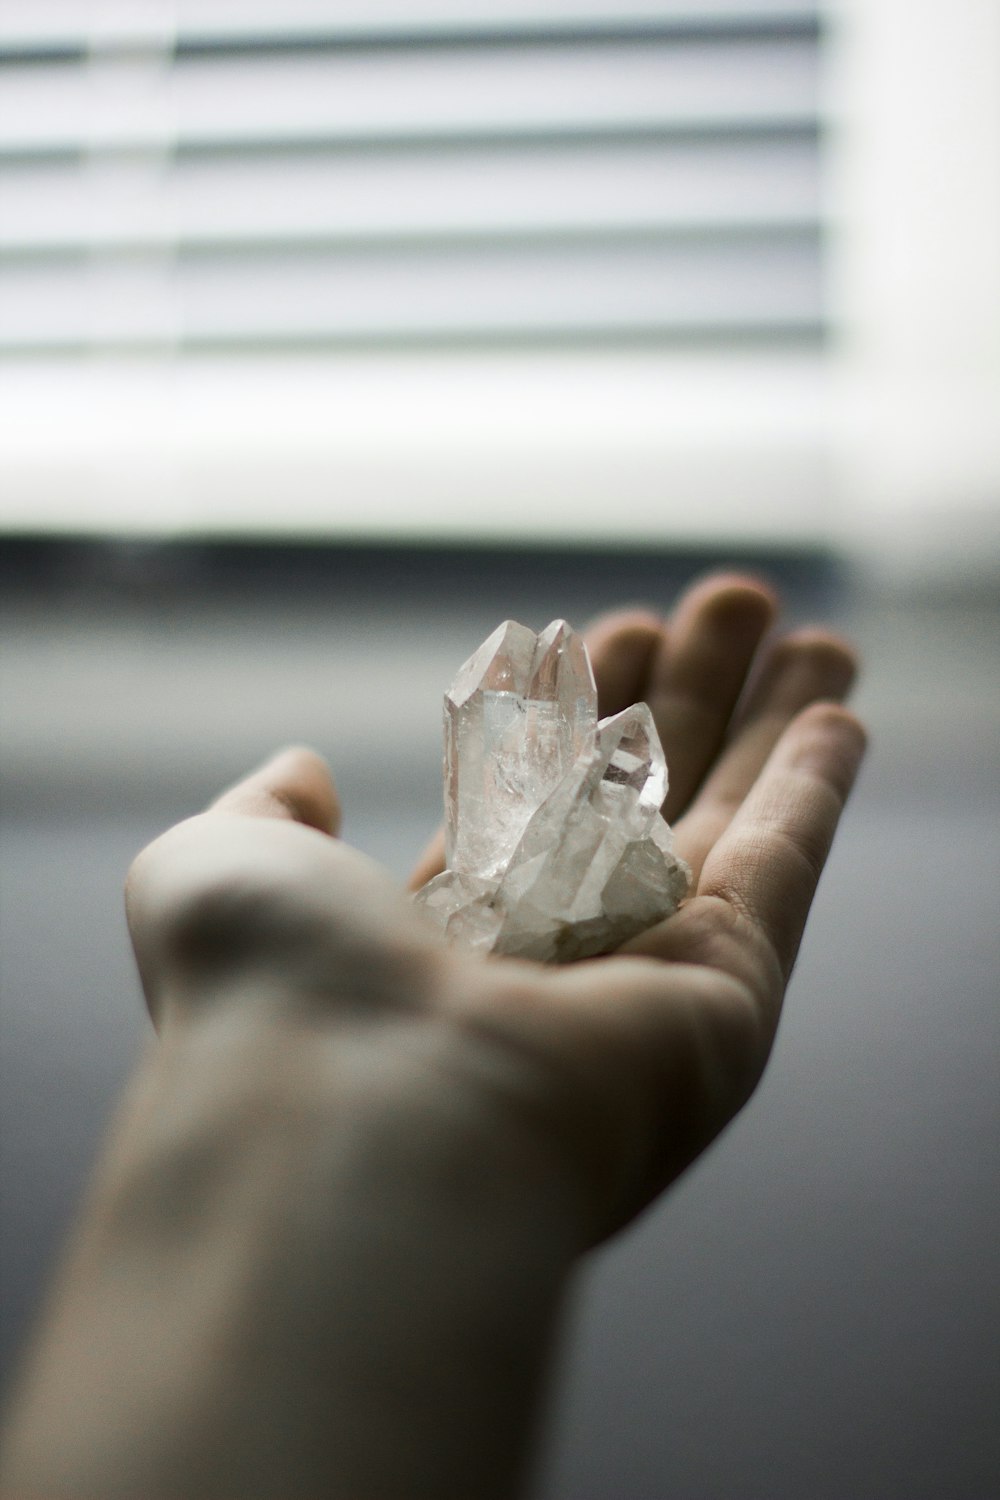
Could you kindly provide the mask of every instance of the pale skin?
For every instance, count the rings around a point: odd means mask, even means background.
[[[764,1069],[812,897],[865,746],[862,727],[841,704],[855,671],[851,648],[823,629],[776,635],[773,594],[750,578],[717,574],[690,589],[667,620],[633,609],[599,620],[588,633],[603,714],[648,700],[667,751],[671,783],[666,812],[696,882],[677,915],[608,957],[558,969],[467,955],[446,946],[383,871],[338,839],[339,801],[325,764],[309,750],[287,750],[141,853],[128,877],[128,911],[138,964],[157,1033],[125,1096],[11,1404],[3,1450],[7,1498],[325,1497],[329,1500],[491,1500],[523,1493],[565,1291],[577,1261],[667,1189],[745,1103]],[[441,866],[437,840],[413,876],[417,885]]]

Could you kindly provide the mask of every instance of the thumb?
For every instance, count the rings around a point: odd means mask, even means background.
[[[286,819],[308,826],[326,834],[337,835],[341,821],[340,803],[329,767],[317,753],[304,747],[290,747],[280,751],[254,771],[221,794],[209,807],[207,815],[232,814],[248,817]]]

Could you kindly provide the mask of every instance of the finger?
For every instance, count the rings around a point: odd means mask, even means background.
[[[606,718],[645,698],[651,665],[664,640],[664,622],[652,612],[643,610],[628,610],[601,616],[589,625],[584,634],[598,691],[599,715]]]
[[[598,690],[599,712],[605,717],[643,700],[649,702],[667,755],[670,785],[666,809],[668,818],[685,805],[717,751],[760,639],[776,614],[775,597],[762,584],[739,575],[719,574],[700,582],[681,599],[667,628],[656,614],[647,610],[625,610],[601,616],[584,632]],[[439,830],[417,861],[408,885],[415,890],[444,869],[444,835]]]
[[[782,735],[750,794],[706,860],[696,891],[699,898],[721,898],[763,938],[787,982],[799,947],[806,919],[842,811],[864,754],[866,739],[863,727],[851,713],[837,704],[814,704],[797,716]]]
[[[651,610],[622,610],[599,617],[585,632],[602,716],[616,713],[638,701],[649,701],[667,755],[670,783],[666,812],[668,817],[685,804],[716,753],[760,639],[777,611],[773,596],[763,585],[738,575],[719,574],[698,583],[680,600],[668,628]],[[409,881],[410,889],[417,889],[445,868],[444,835],[439,829],[418,860]]]
[[[214,801],[208,810],[210,814],[232,814],[263,818],[289,819],[329,834],[336,834],[340,827],[341,811],[338,796],[328,767],[320,756],[305,747],[291,747],[281,751]]]
[[[664,811],[670,821],[686,808],[717,755],[759,644],[776,615],[776,599],[764,585],[743,576],[720,574],[700,582],[682,597],[667,625],[665,638],[652,662],[646,694],[666,755],[669,773],[669,789]]]
[[[677,826],[677,847],[697,878],[709,852],[749,792],[788,724],[809,704],[822,701],[839,702],[847,695],[857,671],[856,655],[847,642],[829,632],[811,628],[788,635],[772,645],[733,726],[727,744],[687,814]]]
[[[408,888],[412,891],[417,890],[445,869],[445,834],[443,828],[439,828],[434,835],[418,859],[408,881]]]

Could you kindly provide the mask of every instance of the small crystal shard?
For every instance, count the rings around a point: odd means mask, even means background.
[[[660,812],[667,790],[666,763],[649,707],[642,702],[598,723],[596,689],[585,644],[565,622],[556,620],[538,635],[513,621],[503,623],[463,666],[445,697],[446,870],[417,893],[417,900],[453,941],[484,951],[559,963],[605,953],[672,913],[687,892],[691,872],[672,850],[671,833]]]

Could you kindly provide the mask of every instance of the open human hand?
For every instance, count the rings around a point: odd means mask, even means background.
[[[692,588],[666,622],[635,611],[600,620],[589,637],[603,714],[645,698],[653,710],[671,771],[667,812],[696,884],[680,911],[610,956],[556,968],[453,949],[386,873],[335,837],[340,813],[330,772],[312,751],[288,750],[142,852],[131,870],[126,897],[137,960],[159,1037],[140,1065],[120,1109],[21,1385],[3,1450],[8,1494],[75,1497],[380,1496],[382,1500],[509,1499],[519,1493],[565,1287],[578,1254],[632,1218],[708,1144],[748,1097],[765,1063],[812,895],[864,747],[860,726],[839,704],[854,671],[850,649],[821,630],[767,640],[776,605],[764,587],[723,575]],[[441,861],[437,845],[414,875],[425,880]]]
[[[603,618],[587,635],[604,715],[643,699],[650,704],[667,756],[671,785],[665,812],[675,828],[677,850],[693,868],[693,892],[677,914],[611,956],[557,969],[448,949],[386,876],[335,838],[339,817],[336,793],[323,763],[308,751],[287,751],[222,797],[209,812],[172,830],[140,856],[129,880],[129,920],[151,1011],[161,1026],[181,1025],[224,1004],[333,1030],[369,1027],[394,1069],[411,1123],[427,1110],[428,1069],[464,1101],[460,1116],[471,1157],[487,1132],[526,1134],[578,1195],[581,1249],[628,1221],[695,1158],[747,1099],[764,1067],[815,887],[864,748],[863,730],[839,703],[854,676],[854,655],[840,639],[817,628],[768,639],[777,609],[771,591],[750,580],[722,574],[689,589],[667,621],[637,610]],[[442,867],[438,839],[413,874],[417,886]]]

